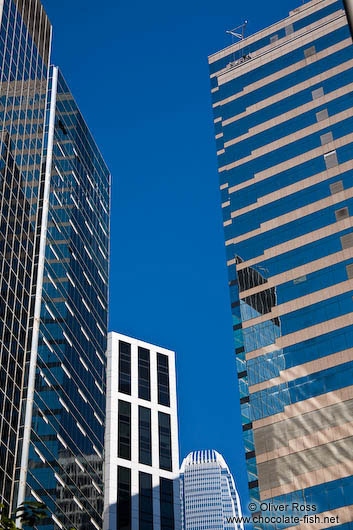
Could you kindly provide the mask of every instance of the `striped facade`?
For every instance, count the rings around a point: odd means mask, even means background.
[[[353,45],[345,7],[341,0],[312,0],[293,10],[287,18],[209,57],[224,228],[240,396],[250,495],[253,500],[266,502],[316,504],[318,513],[338,516],[341,530],[353,528],[353,116]],[[331,527],[312,524],[311,529]],[[308,527],[304,523],[294,528]]]
[[[244,530],[243,522],[236,522],[236,518],[241,519],[242,515],[240,501],[233,477],[222,455],[214,450],[203,450],[189,453],[184,459],[180,471],[180,493],[182,530]]]

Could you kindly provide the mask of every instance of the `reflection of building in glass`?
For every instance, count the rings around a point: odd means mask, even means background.
[[[234,480],[222,456],[214,450],[196,451],[189,454],[183,461],[180,472],[182,530],[201,530],[208,529],[217,530],[230,529],[243,530],[243,523],[237,523],[235,519],[242,516],[239,497],[235,485]]]
[[[175,355],[172,351],[116,333],[110,333],[108,337],[106,432],[105,437],[105,478],[104,529],[167,530],[180,530],[179,475],[178,431],[175,365]]]
[[[41,303],[41,314],[38,338],[33,416],[28,465],[27,484],[33,495],[47,504],[53,512],[57,526],[74,525],[76,529],[95,528],[101,526],[103,485],[101,469],[97,469],[97,464],[103,457],[105,402],[105,358],[107,331],[109,195],[109,174],[71,94],[60,72],[55,67],[51,70],[50,117],[53,129],[49,130],[53,140],[48,207],[48,223],[45,241],[45,254]],[[64,511],[63,498],[71,500],[70,511]],[[59,501],[56,496],[59,486],[64,488]],[[65,449],[65,461],[60,457]],[[65,466],[63,462],[70,462],[70,467]]]
[[[228,270],[245,447],[251,498],[278,503],[315,503],[320,513],[329,510],[329,515],[338,516],[342,526],[353,522],[353,470],[350,457],[353,447],[353,323],[352,146],[352,36],[346,13],[353,13],[351,0],[311,0],[293,10],[287,18],[209,57]],[[244,62],[238,60],[245,55],[250,58]]]
[[[23,371],[27,340],[27,328],[29,320],[30,304],[30,298],[29,294],[33,262],[34,231],[30,222],[30,203],[25,197],[21,174],[14,160],[14,147],[7,134],[3,139],[1,156],[0,185],[1,209],[0,239],[1,265],[0,322],[0,335],[1,368],[0,377],[2,422],[1,431],[0,488],[3,502],[10,503],[12,499],[14,478],[16,446],[21,400],[21,394]]]
[[[57,503],[61,511],[71,522],[75,528],[84,528],[90,526],[90,517],[88,513],[83,510],[81,501],[72,494],[71,485],[78,484],[83,495],[87,498],[91,505],[95,507],[98,513],[103,513],[103,503],[102,492],[98,484],[92,481],[86,471],[77,465],[74,458],[70,457],[68,458],[59,456],[59,463],[63,472],[63,477],[66,477],[67,483],[61,484],[62,477],[58,474],[56,492]],[[91,467],[99,478],[99,482],[103,483],[103,462],[100,457],[93,455],[85,455],[85,459],[89,462]],[[60,453],[66,454],[65,450]]]
[[[105,361],[107,337],[109,207],[110,199],[110,175],[66,83],[57,68],[49,67],[51,43],[51,27],[39,0],[4,0],[0,7],[0,133],[1,137],[0,186],[0,281],[1,285],[0,354],[0,501],[13,506],[29,498],[43,501],[49,508],[52,518],[42,521],[45,528],[69,528],[93,530],[102,526],[103,489],[102,476],[105,406]]]
[[[0,168],[1,173],[0,190],[0,291],[0,498],[0,502],[11,506],[15,500],[15,464],[20,454],[18,436],[26,357],[29,353],[32,335],[36,266],[40,227],[40,208],[44,182],[43,134],[45,122],[46,94],[51,27],[39,1],[32,1],[32,10],[36,9],[37,17],[31,16],[29,2],[5,0],[0,5]]]

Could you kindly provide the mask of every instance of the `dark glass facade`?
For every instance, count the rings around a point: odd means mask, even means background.
[[[26,359],[31,348],[33,318],[37,271],[37,257],[41,219],[41,205],[43,189],[43,175],[44,153],[43,134],[45,123],[49,55],[50,51],[51,27],[39,0],[33,0],[29,10],[29,2],[3,0],[0,9],[0,230],[0,438],[0,502],[8,506],[16,502],[15,467],[21,453],[21,444],[18,440],[22,400],[27,396],[23,384],[26,373]]]
[[[57,520],[64,525],[70,524],[76,528],[96,528],[102,524],[103,494],[102,476],[105,408],[105,357],[107,334],[108,293],[109,173],[75,102],[60,72],[57,72],[57,82],[52,74],[49,96],[50,104],[55,96],[55,113],[48,216],[39,335],[31,438],[27,479],[28,487],[49,506]]]
[[[25,499],[40,500],[48,506],[51,516],[41,522],[44,529],[71,527],[94,530],[102,526],[103,494],[103,453],[105,406],[105,380],[107,336],[110,183],[109,172],[66,83],[57,68],[49,67],[51,44],[51,27],[39,0],[4,0],[0,10],[0,88],[1,152],[0,171],[0,267],[1,303],[0,378],[0,501],[13,506]]]
[[[317,505],[317,511],[337,515],[343,529],[351,528],[353,517],[353,481],[349,455],[353,446],[352,412],[353,326],[352,141],[352,40],[343,1],[323,0],[303,4],[290,13],[289,17],[209,57],[222,204],[233,321],[234,338],[250,495],[255,500],[265,500],[276,504],[297,502]]]

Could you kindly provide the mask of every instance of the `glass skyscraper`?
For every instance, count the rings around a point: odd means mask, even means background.
[[[225,461],[221,454],[214,450],[196,451],[189,454],[183,461],[180,472],[180,484],[181,510],[182,530],[232,530],[243,530],[243,523],[237,523],[235,518],[241,518],[241,509],[240,502],[233,478]]]
[[[294,9],[287,18],[210,56],[209,60],[230,293],[244,437],[251,499],[276,503],[316,504],[318,514],[338,517],[342,530],[353,528],[353,199],[353,50],[350,23],[352,1],[312,0]]]
[[[39,0],[4,0],[1,8],[0,57],[2,62],[0,90],[1,150],[1,274],[1,367],[0,416],[1,420],[0,491],[2,501],[13,508],[24,500],[35,499],[43,502],[49,507],[50,517],[43,520],[42,528],[71,528],[93,530],[102,528],[103,494],[103,454],[105,407],[105,378],[107,337],[110,179],[109,172],[68,87],[58,68],[50,66],[51,27]]]

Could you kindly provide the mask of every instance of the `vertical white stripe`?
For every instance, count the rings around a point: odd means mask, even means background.
[[[25,500],[29,450],[31,435],[31,429],[34,394],[38,347],[42,292],[45,258],[45,253],[48,217],[51,173],[55,117],[56,98],[57,88],[58,70],[55,66],[53,72],[50,107],[48,138],[45,175],[43,202],[38,263],[33,329],[28,379],[28,385],[25,409],[25,417],[22,449],[20,475],[17,505],[22,504]],[[17,525],[21,528],[21,523],[17,520]]]

